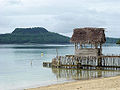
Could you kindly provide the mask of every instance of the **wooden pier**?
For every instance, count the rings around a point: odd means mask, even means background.
[[[95,69],[110,70],[120,70],[120,56],[114,56],[116,55],[108,56],[101,56],[97,57],[93,56],[86,56],[88,57],[84,56],[79,56],[71,55],[67,55],[65,56],[59,56],[53,59],[52,62],[43,62],[43,66],[46,67],[62,68],[67,68],[71,69],[69,68],[85,69]]]
[[[58,56],[58,53],[56,57],[57,58],[53,58],[52,62],[48,63],[50,62],[45,62],[44,61],[43,66],[48,66],[58,68],[69,68],[86,69],[94,69],[111,70],[120,70],[120,55],[103,55],[102,52],[102,43],[103,45],[106,41],[104,30],[104,28],[77,28],[75,29],[74,30],[74,31],[70,41],[73,43],[74,43],[75,47],[75,53],[74,55]],[[85,46],[88,45],[89,45],[89,47]]]
[[[43,67],[52,67],[52,63],[50,62],[43,62]]]

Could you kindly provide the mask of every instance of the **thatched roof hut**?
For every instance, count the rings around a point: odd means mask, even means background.
[[[73,43],[77,43],[88,44],[94,44],[98,43],[101,44],[105,43],[106,39],[105,37],[104,28],[78,28],[74,29],[74,32],[70,41]]]

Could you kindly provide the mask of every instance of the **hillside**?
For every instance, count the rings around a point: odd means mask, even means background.
[[[65,44],[70,43],[70,38],[59,34],[58,33],[50,32],[44,28],[40,27],[35,27],[33,28],[16,28],[12,33],[6,34],[0,34],[0,44],[19,44],[30,43],[45,44]],[[106,39],[106,43],[111,43],[116,44],[119,40],[119,38],[113,38],[107,37]]]
[[[106,43],[111,43],[116,44],[120,39],[120,38],[116,38],[108,37],[106,39]]]
[[[116,44],[120,44],[120,38],[116,43]]]
[[[12,33],[8,34],[1,34],[0,37],[0,44],[17,44],[30,43],[45,44],[54,44],[65,43],[69,43],[70,38],[56,33],[47,31],[45,28],[40,27],[37,27],[33,28],[16,28]]]

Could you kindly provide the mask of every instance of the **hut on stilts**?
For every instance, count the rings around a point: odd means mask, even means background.
[[[89,27],[85,28],[77,28],[73,30],[73,34],[70,40],[71,43],[74,43],[75,50],[75,54],[73,55],[57,56],[55,57],[57,58],[53,58],[52,62],[43,62],[43,66],[53,67],[58,68],[69,68],[86,69],[110,69],[111,71],[111,69],[115,70],[113,69],[119,70],[120,66],[120,56],[118,55],[108,55],[106,56],[102,54],[102,46],[106,41],[105,35],[104,31],[105,32],[104,28],[96,28]]]
[[[73,43],[74,43],[75,47],[75,55],[78,56],[98,56],[102,55],[102,44],[104,44],[106,40],[104,30],[104,28],[76,28],[78,29],[74,29],[74,32],[70,41]],[[89,47],[88,46],[88,49],[86,45],[90,45],[92,47]]]

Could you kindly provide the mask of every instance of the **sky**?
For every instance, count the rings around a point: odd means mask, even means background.
[[[38,27],[43,27],[47,29],[49,31],[58,33],[71,37],[74,28],[93,27],[98,27],[105,28],[106,31],[105,32],[107,37],[113,37],[120,38],[120,0],[0,0],[0,33],[10,33],[16,28]]]

